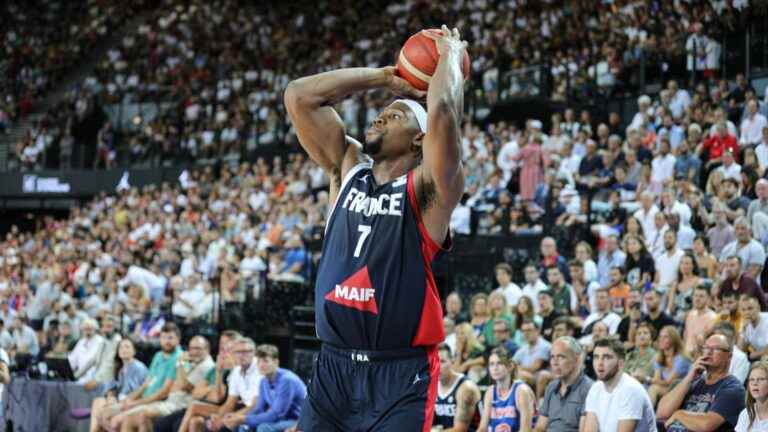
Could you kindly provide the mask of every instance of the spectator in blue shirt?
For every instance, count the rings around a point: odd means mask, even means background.
[[[290,238],[284,243],[285,252],[280,263],[278,265],[279,273],[270,275],[270,279],[277,280],[299,282],[304,282],[308,276],[308,255],[301,238],[298,234],[292,234]]]
[[[279,368],[279,352],[276,346],[264,344],[257,347],[256,352],[257,365],[260,373],[265,377],[260,382],[258,400],[255,407],[243,418],[233,418],[233,423],[240,424],[237,432],[282,432],[295,426],[298,421],[301,406],[307,394],[306,386],[297,375],[287,369]],[[224,423],[228,428],[233,429],[234,424],[230,424],[226,418]]]

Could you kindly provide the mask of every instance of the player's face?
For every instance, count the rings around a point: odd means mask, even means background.
[[[448,352],[444,350],[439,350],[440,368],[440,372],[441,376],[447,376],[451,374],[452,368],[452,360]]]
[[[409,108],[401,103],[393,103],[382,111],[366,132],[363,148],[364,152],[371,156],[377,156],[398,155],[410,152],[412,148],[412,142],[420,130],[418,124]]]
[[[593,365],[598,379],[605,382],[613,379],[620,369],[620,362],[617,355],[610,349],[606,347],[596,347],[594,351],[593,360]]]
[[[493,380],[497,382],[503,380],[507,378],[511,375],[510,367],[503,363],[496,354],[492,354],[489,358],[489,372]]]

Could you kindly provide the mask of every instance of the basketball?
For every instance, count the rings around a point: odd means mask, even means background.
[[[439,56],[435,41],[426,36],[421,31],[408,38],[408,39],[400,50],[396,64],[397,73],[417,89],[424,91],[428,89],[429,81],[434,73],[439,60]],[[465,81],[469,76],[470,58],[465,49],[462,65],[462,71]],[[440,33],[440,29],[429,29],[424,31]]]

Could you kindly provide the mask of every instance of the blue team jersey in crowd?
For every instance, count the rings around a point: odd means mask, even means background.
[[[516,405],[516,394],[523,381],[515,381],[505,400],[499,397],[496,384],[493,387],[493,395],[490,419],[488,432],[516,432],[520,430],[520,421],[519,410]],[[535,425],[535,412],[532,424]]]
[[[422,222],[414,190],[413,171],[381,186],[376,183],[370,164],[359,164],[351,169],[344,178],[329,218],[320,259],[315,290],[316,324],[318,337],[324,342],[344,349],[375,350],[389,350],[440,344],[444,338],[441,303],[430,265],[439,251],[445,250],[430,238]],[[445,240],[446,248],[450,247],[450,237]]]

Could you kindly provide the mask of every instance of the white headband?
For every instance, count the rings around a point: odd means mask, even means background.
[[[423,106],[415,100],[405,99],[399,99],[394,102],[399,102],[404,104],[408,106],[413,113],[419,125],[421,132],[426,133],[427,129],[427,113]]]

